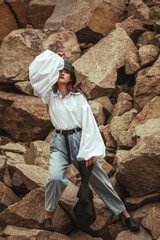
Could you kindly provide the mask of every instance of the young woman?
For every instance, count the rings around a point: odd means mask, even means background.
[[[29,73],[30,81],[34,90],[34,94],[42,99],[43,103],[48,104],[51,120],[56,130],[56,134],[53,137],[50,144],[50,154],[49,177],[46,185],[45,206],[45,219],[43,225],[44,230],[54,231],[51,218],[55,208],[63,192],[67,185],[67,180],[64,173],[70,162],[78,169],[78,161],[86,161],[86,168],[92,164],[93,164],[93,169],[90,178],[90,183],[101,199],[115,215],[122,215],[125,219],[127,227],[132,231],[139,231],[140,227],[131,217],[127,211],[123,203],[111,185],[108,177],[103,171],[97,159],[105,157],[105,146],[94,117],[85,97],[73,87],[76,82],[76,77],[74,72],[74,68],[71,63],[64,61],[64,53],[60,53],[56,54],[49,50],[47,50],[35,58],[29,68]]]

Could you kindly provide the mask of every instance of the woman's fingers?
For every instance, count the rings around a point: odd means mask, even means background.
[[[93,164],[94,157],[92,157],[92,158],[86,161],[86,167],[88,167],[92,164]]]
[[[65,53],[59,52],[56,54],[63,58],[65,57]]]

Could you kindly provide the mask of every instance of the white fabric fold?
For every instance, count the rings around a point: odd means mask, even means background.
[[[30,82],[34,90],[34,95],[39,97],[44,102],[42,103],[47,103],[47,95],[52,86],[57,82],[59,75],[59,71],[63,69],[64,67],[64,59],[59,56],[53,52],[49,50],[47,50],[45,51],[36,57],[29,67],[29,74]]]

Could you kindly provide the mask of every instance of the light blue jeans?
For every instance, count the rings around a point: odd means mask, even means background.
[[[64,173],[69,163],[68,164],[67,152],[65,144],[64,136],[56,133],[53,137],[50,144],[50,158],[49,173],[49,177],[46,185],[45,202],[45,209],[49,212],[53,212],[60,198],[68,183],[67,179],[64,175]],[[112,212],[113,214],[118,215],[126,209],[125,206],[113,188],[106,173],[103,171],[98,161],[97,160],[94,164],[92,173],[90,177],[90,183],[96,192],[102,200]],[[81,136],[81,132],[79,132],[68,135],[69,139],[70,148],[71,160],[74,166],[78,169],[78,162],[76,158],[78,154],[80,143]]]

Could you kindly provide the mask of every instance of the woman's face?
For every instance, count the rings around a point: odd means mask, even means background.
[[[64,70],[61,70],[59,76],[58,83],[67,84],[70,82],[71,82],[71,76],[70,72],[66,69],[62,69]]]

